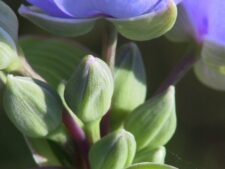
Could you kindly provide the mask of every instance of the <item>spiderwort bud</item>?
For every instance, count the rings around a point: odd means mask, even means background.
[[[114,86],[115,84],[114,91],[111,108],[112,110],[112,118],[113,118],[118,121],[118,120],[122,120],[138,106],[144,102],[146,95],[147,86],[146,83],[146,75],[144,65],[143,63],[141,54],[136,44],[132,43],[131,43],[124,45],[120,50],[116,59],[116,63],[114,75]]]
[[[134,136],[130,133],[122,129],[123,130],[116,131],[104,137],[92,146],[89,156],[91,167],[93,169],[124,169],[124,168],[129,166],[132,162],[136,151],[136,144]]]
[[[148,147],[143,149],[143,150],[138,151],[136,154],[134,161],[134,163],[145,162],[163,163],[164,163],[166,154],[166,150],[165,147],[161,146],[161,147],[154,149],[148,148]]]
[[[84,128],[88,137],[90,142],[96,142],[100,137],[99,124],[102,118],[107,112],[110,108],[114,85],[113,84],[113,79],[111,71],[105,62],[99,59],[89,55],[89,56],[85,57],[74,74],[72,75],[71,79],[67,83],[64,96],[66,101],[68,105],[71,109],[84,124]]]
[[[65,99],[68,105],[77,116],[85,123],[93,122],[94,121],[99,120],[106,114],[110,107],[113,90],[113,80],[111,72],[108,66],[101,60],[90,55],[83,59],[82,63],[81,63],[76,71],[68,82],[66,86],[65,93]]]
[[[173,134],[176,128],[175,102],[175,90],[173,86],[170,86],[167,91],[159,95],[154,97],[133,111],[133,113],[126,119],[125,124],[125,129],[131,132],[135,136],[137,143],[138,151],[146,147],[149,147],[153,149],[163,145],[169,141]]]
[[[60,126],[61,122],[62,105],[59,97],[56,92],[51,89],[48,85],[41,81],[36,80],[26,77],[18,77],[10,75],[7,78],[6,87],[3,100],[4,104],[4,108],[9,118],[14,124],[24,135],[37,138],[40,137],[44,137],[48,136],[52,132]]]
[[[0,70],[7,68],[12,62],[16,57],[17,59],[17,49],[15,43],[8,33],[5,31],[0,27]]]
[[[5,69],[7,68],[16,61],[18,61],[17,46],[16,47],[18,35],[18,21],[16,16],[12,10],[2,1],[0,1],[0,71],[1,69]]]

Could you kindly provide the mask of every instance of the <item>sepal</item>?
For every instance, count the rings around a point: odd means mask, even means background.
[[[132,40],[142,41],[149,40],[156,38],[164,34],[170,30],[173,26],[175,23],[177,15],[177,8],[175,2],[172,0],[164,0],[159,2],[156,6],[147,13],[143,15],[126,19],[108,18],[106,19],[108,20],[114,24],[120,34],[121,34],[125,37]]]
[[[20,77],[8,75],[6,84],[6,88],[4,92],[3,103],[5,111],[10,119],[13,123],[24,135],[35,138],[46,137],[59,127],[62,121],[62,110],[63,110],[60,98],[55,91],[50,88],[46,83],[26,77]]]
[[[118,53],[117,57],[116,58],[116,63],[114,73],[114,91],[111,108],[113,121],[121,121],[130,113],[137,107],[143,103],[144,103],[146,97],[147,85],[146,75],[145,68],[143,63],[142,56],[140,51],[135,43],[130,43],[122,46]]]
[[[133,160],[136,150],[136,144],[134,136],[130,133],[122,129],[123,130],[116,131],[104,137],[92,146],[89,156],[91,167],[93,169],[123,169],[131,164]]]
[[[134,163],[147,162],[152,162],[159,163],[163,164],[165,160],[166,154],[166,148],[163,146],[160,147],[155,149],[148,148],[148,147],[143,149],[143,150],[138,151],[135,156]]]
[[[66,85],[65,94],[64,94],[66,102],[71,109],[78,117],[80,119],[85,123],[89,123],[97,121],[100,121],[102,117],[106,114],[110,107],[114,87],[113,83],[113,79],[111,71],[105,62],[98,58],[89,55],[84,58],[79,66]]]
[[[23,5],[19,8],[19,11],[20,15],[21,15],[29,20],[38,26],[51,33],[62,36],[70,37],[74,37],[82,35],[87,33],[92,30],[95,24],[95,22],[97,18],[87,19],[78,19],[66,18],[68,19],[50,16],[42,12],[36,8],[34,7],[27,7]]]
[[[165,145],[170,139],[174,133],[176,128],[175,101],[175,88],[171,85],[165,92],[161,94],[154,97],[134,110],[128,117],[125,121],[124,127],[134,135],[136,139],[138,150],[140,150],[144,148],[149,147],[153,149],[157,148],[157,147]]]
[[[195,73],[197,77],[202,83],[211,88],[216,90],[225,91],[225,49],[224,45],[208,40],[206,40],[203,45],[201,53],[201,57],[194,67]]]

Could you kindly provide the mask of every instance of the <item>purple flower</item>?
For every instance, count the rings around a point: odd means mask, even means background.
[[[200,60],[194,65],[196,75],[201,82],[210,87],[214,89],[221,90],[225,91],[225,17],[225,0],[183,0],[179,7],[179,13],[177,21],[172,31],[168,35],[169,38],[176,41],[181,41],[194,40],[196,44],[200,49],[198,54],[200,55]]]
[[[137,40],[148,40],[160,36],[172,28],[176,19],[177,13],[176,5],[182,0],[27,0],[33,6],[27,7],[22,5],[19,10],[20,14],[29,19],[36,24],[49,31],[58,34],[65,36],[77,36],[86,33],[92,29],[96,19],[103,18],[113,23],[119,32],[127,38]]]
[[[225,44],[225,19],[223,18],[225,15],[225,1],[223,0],[183,0],[183,1],[180,5],[180,15],[176,25],[174,29],[175,33],[178,33],[175,31],[185,31],[182,33],[190,34],[188,35],[193,37],[197,42],[201,43],[207,40],[213,41],[217,43],[221,43]],[[173,34],[174,37],[177,34]]]

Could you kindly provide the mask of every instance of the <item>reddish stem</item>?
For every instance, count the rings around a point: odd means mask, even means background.
[[[83,169],[89,169],[89,162],[88,158],[89,146],[86,136],[82,128],[78,125],[70,114],[66,111],[64,111],[63,114],[63,121],[69,132],[73,140],[75,141],[78,146],[79,152],[81,153],[82,163]]]

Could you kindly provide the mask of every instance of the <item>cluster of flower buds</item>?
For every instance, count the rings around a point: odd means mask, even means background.
[[[11,9],[0,0],[0,68],[6,70],[3,74],[4,81],[3,107],[9,119],[24,136],[31,150],[37,165],[45,167],[51,166],[72,168],[76,167],[91,169],[152,169],[156,168],[165,169],[173,169],[173,167],[164,164],[166,150],[164,146],[170,139],[176,128],[175,97],[174,86],[145,102],[147,93],[146,74],[141,54],[136,44],[132,43],[123,45],[116,53],[115,66],[113,70],[102,60],[91,55],[83,56],[73,73],[69,74],[70,78],[63,84],[59,84],[59,91],[48,83],[49,78],[43,79],[32,71],[28,78],[20,69],[10,69],[16,59],[19,64],[18,48],[22,51],[25,44],[21,41],[22,49],[17,45],[18,21]],[[122,8],[109,9],[104,1],[99,5],[87,6],[87,2],[80,2],[79,15],[73,12],[77,2],[68,0],[66,5],[59,1],[48,1],[30,0],[29,2],[37,7],[28,7],[22,6],[19,10],[21,14],[40,26],[58,35],[71,36],[78,36],[91,30],[96,20],[102,18],[112,23],[120,34],[130,39],[141,40],[148,40],[160,36],[169,30],[174,24],[177,13],[176,2],[172,0],[166,0],[158,2],[154,1],[147,6],[145,1],[135,3],[133,10],[124,10],[128,2],[112,2],[111,6],[120,4]],[[110,127],[107,133],[102,134],[101,130],[104,123]],[[109,122],[104,121],[105,116],[110,116]],[[73,156],[77,156],[78,161],[71,160]],[[33,39],[28,43],[32,48]],[[13,75],[15,70],[17,74]],[[51,8],[48,4],[52,4]]]

